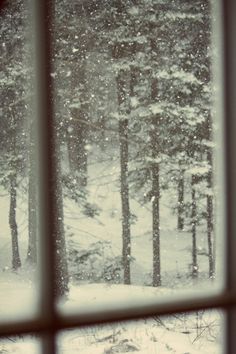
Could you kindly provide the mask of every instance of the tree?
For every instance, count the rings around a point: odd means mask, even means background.
[[[124,283],[129,285],[131,281],[130,276],[131,247],[130,224],[130,214],[129,197],[128,174],[128,119],[127,117],[129,113],[129,103],[127,103],[127,93],[125,87],[126,87],[127,73],[124,71],[120,71],[117,77],[117,87],[119,110],[120,115],[119,124],[119,133],[120,155],[120,188],[122,211],[122,250],[124,270]]]
[[[60,151],[58,141],[54,135],[55,142],[54,161],[55,176],[54,174],[54,190],[53,195],[55,212],[57,217],[54,221],[55,223],[53,230],[56,233],[52,236],[54,240],[55,250],[55,271],[56,275],[55,284],[55,293],[56,297],[64,297],[68,292],[68,286],[69,280],[67,260],[66,244],[65,237],[64,224],[63,201],[62,191],[61,176],[61,170]]]
[[[29,165],[28,172],[29,170],[28,183],[28,244],[27,257],[27,261],[32,264],[36,264],[37,260],[37,194],[36,177],[35,173],[36,169],[35,152],[35,130],[34,132],[35,127],[33,123],[34,122],[30,122],[30,127],[29,150]]]
[[[161,286],[161,271],[160,248],[160,191],[159,172],[160,168],[159,163],[159,155],[160,151],[159,142],[159,123],[160,119],[159,114],[153,114],[152,118],[151,127],[150,137],[151,141],[152,157],[152,165],[151,169],[152,173],[152,195],[151,199],[152,201],[152,220],[153,228],[152,232],[153,242],[153,286]],[[157,95],[157,79],[152,79],[151,96],[152,102],[155,102]]]
[[[192,229],[191,227],[192,235],[192,277],[195,278],[198,276],[198,271],[197,252],[197,244],[196,235],[197,215],[196,196],[195,186],[196,182],[196,176],[194,175],[192,175],[191,182],[192,192],[191,190],[192,200],[191,215]]]
[[[208,145],[207,150],[207,161],[209,165],[209,170],[207,174],[207,185],[208,189],[207,198],[207,232],[208,244],[209,266],[209,277],[214,279],[215,275],[215,263],[214,250],[214,246],[213,231],[214,233],[213,222],[214,218],[213,211],[213,160],[213,154],[212,147]],[[212,126],[211,116],[209,113],[209,117],[207,121],[208,130],[207,128],[208,135],[208,139],[210,142],[211,138],[211,134]]]
[[[18,236],[18,229],[16,220],[16,216],[17,190],[17,174],[15,168],[15,166],[11,166],[13,170],[9,177],[10,198],[9,217],[9,224],[11,232],[12,248],[12,270],[16,270],[21,267],[21,262],[19,253]]]
[[[177,186],[178,192],[178,218],[177,227],[179,231],[183,231],[184,227],[184,171],[180,164],[179,170],[178,187]]]

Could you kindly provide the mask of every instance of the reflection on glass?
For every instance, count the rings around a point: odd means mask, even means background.
[[[67,259],[63,256],[62,268],[66,269],[66,273],[60,275],[62,280],[68,279],[71,290],[91,283],[136,285],[160,287],[168,293],[178,290],[200,290],[212,289],[212,285],[222,285],[222,255],[218,252],[223,248],[216,246],[215,237],[217,228],[215,196],[214,129],[218,124],[212,106],[213,87],[212,66],[213,49],[211,40],[212,20],[210,1],[200,0],[193,3],[184,0],[171,2],[155,0],[101,2],[97,1],[67,2],[57,0],[54,27],[54,68],[51,74],[55,84],[56,125],[60,141],[61,173],[60,179],[63,192],[64,215],[59,215],[65,229],[59,248],[66,242]]]
[[[21,337],[17,336],[19,337],[11,337],[4,339],[0,339],[0,353],[9,354],[40,354],[40,349],[39,344],[36,340],[35,338],[29,337]]]
[[[119,323],[72,330],[62,333],[58,338],[58,353],[63,354],[86,353],[107,354],[133,352],[154,354],[161,353],[172,353],[181,354],[186,353],[219,354],[223,354],[222,345],[222,326],[223,318],[222,313],[215,311],[201,311],[191,314],[180,314],[166,318],[158,317],[147,320],[143,319],[126,323]]]
[[[31,91],[32,63],[30,63],[29,24],[28,9],[24,1],[5,2],[7,3],[0,11],[1,62],[0,83],[1,96],[0,119],[0,290],[0,320],[6,320],[15,319],[19,316],[25,316],[35,310],[35,302],[37,298],[35,291],[36,255],[36,217],[35,180],[34,176],[35,170],[31,154],[33,150],[33,143],[31,135]]]

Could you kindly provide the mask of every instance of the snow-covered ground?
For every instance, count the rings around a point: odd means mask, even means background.
[[[214,288],[219,290],[222,285],[222,257],[217,257],[217,278],[214,283],[208,280],[207,234],[202,227],[197,233],[199,272],[199,277],[196,281],[191,278],[191,236],[188,231],[176,232],[176,217],[172,213],[170,207],[175,201],[165,192],[161,199],[161,253],[162,287],[157,289],[151,288],[152,264],[151,210],[151,205],[142,205],[135,199],[131,199],[131,210],[137,217],[136,223],[131,226],[132,240],[131,244],[133,261],[131,267],[132,287],[119,284],[105,283],[100,280],[94,283],[90,280],[81,281],[76,278],[76,273],[79,269],[79,264],[73,264],[69,296],[63,310],[73,311],[82,306],[96,305],[102,299],[108,301],[133,301],[138,297],[145,299],[156,297],[162,300],[168,295],[174,299],[176,294],[207,293]],[[222,351],[223,315],[217,311],[206,311],[188,315],[184,315],[135,321],[67,331],[58,337],[58,349],[60,354],[86,353],[105,354],[133,352],[145,353],[208,354],[218,354]],[[108,156],[109,161],[99,162],[95,154],[89,166],[89,201],[98,205],[101,209],[99,215],[89,218],[82,214],[79,208],[73,201],[65,199],[65,226],[68,247],[76,246],[80,249],[87,249],[98,242],[105,249],[90,259],[91,270],[103,269],[107,257],[113,258],[121,255],[121,215],[119,185],[119,166],[116,156],[112,159]],[[37,309],[37,282],[36,271],[25,264],[27,245],[27,200],[23,193],[19,194],[17,213],[19,232],[20,253],[23,265],[22,269],[14,274],[11,270],[11,243],[8,222],[8,197],[3,190],[0,197],[1,220],[0,241],[0,321],[12,319],[33,314]],[[0,341],[0,353],[35,354],[39,350],[34,339],[22,337]],[[221,246],[217,247],[217,256]]]
[[[161,319],[157,319],[133,321],[125,324],[121,323],[99,327],[95,327],[79,330],[72,330],[62,334],[59,338],[59,342],[60,354],[69,354],[80,353],[87,354],[92,353],[99,354],[135,352],[142,354],[166,354],[175,353],[182,354],[186,353],[197,354],[216,354],[220,353],[220,342],[211,334],[215,332],[214,324],[217,320],[215,314],[209,314],[208,318],[209,322],[199,319],[197,320],[196,315],[185,317]],[[196,325],[198,320],[199,326],[198,330]],[[204,330],[207,333],[203,334]],[[208,324],[210,330],[208,331]]]

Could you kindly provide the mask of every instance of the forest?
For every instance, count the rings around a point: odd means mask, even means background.
[[[222,284],[222,240],[216,239],[218,189],[215,162],[218,147],[214,136],[220,125],[214,117],[213,97],[215,90],[213,75],[213,57],[218,50],[212,46],[212,24],[214,20],[210,0],[131,0],[77,1],[55,0],[53,16],[52,34],[53,62],[52,82],[56,152],[55,203],[57,211],[57,222],[55,236],[56,274],[55,295],[67,299],[77,297],[77,291],[89,290],[93,293],[114,292],[114,297],[129,287],[130,297],[139,289],[155,290],[158,297],[196,291],[200,292]],[[36,136],[34,114],[34,84],[33,50],[30,26],[30,10],[25,0],[11,1],[1,13],[0,34],[2,41],[0,54],[1,58],[0,86],[1,90],[0,125],[0,202],[1,208],[0,283],[3,287],[2,309],[11,298],[12,287],[26,286],[21,297],[30,298],[23,293],[36,288],[39,251],[37,202],[38,198],[37,165],[35,158]],[[168,318],[166,326],[160,318],[154,320],[158,330],[171,326],[182,329],[183,323],[194,327],[191,345],[195,345],[196,338],[204,337],[207,353],[219,353],[221,314],[203,312],[188,317]],[[109,350],[103,347],[95,353],[111,353],[143,350],[141,344],[127,342],[124,334],[130,331],[121,327],[112,330],[112,344]],[[166,352],[183,353],[183,347],[179,350],[164,345]],[[101,341],[92,330],[95,344]],[[73,353],[71,349],[61,349],[61,353]],[[195,349],[191,347],[188,352],[195,353]],[[151,340],[160,344],[159,339]]]

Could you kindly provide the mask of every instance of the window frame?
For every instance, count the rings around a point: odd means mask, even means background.
[[[224,120],[224,140],[225,144],[224,151],[225,187],[226,194],[225,201],[226,209],[225,213],[226,227],[226,286],[221,293],[193,298],[169,301],[160,303],[146,301],[124,305],[122,308],[116,304],[111,308],[101,308],[94,312],[88,309],[80,310],[74,315],[61,315],[56,308],[53,287],[55,280],[54,263],[55,265],[54,242],[52,236],[57,215],[54,205],[54,191],[53,187],[54,167],[53,151],[55,150],[53,139],[54,130],[53,123],[52,85],[51,70],[52,65],[51,58],[51,36],[50,29],[53,1],[41,0],[33,0],[33,9],[36,62],[36,97],[35,108],[36,112],[38,168],[40,173],[38,178],[39,188],[39,210],[40,260],[40,281],[39,312],[34,318],[5,323],[1,323],[0,332],[0,337],[5,337],[10,335],[36,333],[40,335],[42,340],[42,352],[53,354],[57,353],[56,342],[56,335],[60,330],[104,323],[161,315],[168,315],[180,312],[189,312],[204,309],[220,308],[225,311],[226,315],[225,353],[236,354],[236,312],[234,308],[236,304],[236,272],[229,271],[236,268],[236,216],[236,161],[235,157],[236,143],[236,92],[236,43],[234,39],[236,34],[236,24],[234,15],[236,11],[236,2],[232,0],[219,0],[223,19],[223,64]]]

